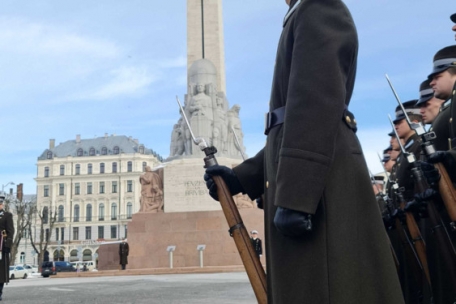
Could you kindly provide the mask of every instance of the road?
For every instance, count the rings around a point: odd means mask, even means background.
[[[4,289],[3,302],[8,303],[58,304],[67,303],[95,303],[99,304],[118,303],[126,304],[131,303],[189,303],[212,303],[223,304],[227,303],[246,304],[252,304],[257,303],[252,289],[249,283],[246,273],[231,273],[201,274],[181,274],[125,276],[62,278],[42,278],[38,276],[33,276],[29,278],[12,280]]]

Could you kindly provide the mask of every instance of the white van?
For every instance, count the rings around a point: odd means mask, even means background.
[[[82,271],[84,270],[84,266],[86,266],[86,271],[96,271],[96,262],[94,261],[76,261],[71,263],[78,271]]]

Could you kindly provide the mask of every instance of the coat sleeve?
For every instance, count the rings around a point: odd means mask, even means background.
[[[129,246],[127,242],[126,245],[126,249],[125,247],[126,251],[126,256],[130,255],[129,254]]]
[[[236,175],[244,189],[246,194],[253,200],[260,197],[264,192],[264,149],[262,149],[253,157],[248,159],[233,169]]]
[[[336,151],[336,139],[346,102],[350,99],[353,83],[347,85],[347,81],[353,80],[356,68],[357,42],[356,30],[349,11],[340,0],[309,0],[303,2],[297,10],[292,21],[293,46],[290,65],[291,65],[287,92],[285,117],[283,127],[283,138],[279,153],[275,205],[312,214],[315,213],[325,187],[325,183]]]
[[[12,214],[8,212],[5,212],[6,222],[6,227],[7,239],[5,243],[5,247],[11,248],[13,243],[14,235],[15,231]]]

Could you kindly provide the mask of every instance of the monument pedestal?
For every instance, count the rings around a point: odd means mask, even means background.
[[[156,268],[170,268],[168,246],[176,246],[173,256],[173,267],[200,267],[200,254],[197,249],[197,245],[206,245],[203,255],[203,266],[222,266],[243,265],[233,239],[229,235],[228,231],[229,227],[222,211],[198,211],[196,212],[156,213],[140,213],[134,214],[132,220],[128,225],[128,241],[130,250],[127,269]],[[262,240],[264,235],[263,209],[240,209],[239,212],[248,231],[257,230]],[[99,270],[118,269],[120,261],[103,262],[103,256],[108,256],[104,251],[111,251],[111,256],[114,249],[118,252],[118,244],[112,248],[107,247],[103,251],[100,246],[99,255]],[[266,262],[262,256],[262,263]],[[265,245],[263,240],[263,251]]]

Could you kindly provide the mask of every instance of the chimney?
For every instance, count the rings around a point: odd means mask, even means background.
[[[49,142],[49,149],[54,149],[55,147],[55,139],[50,139]]]
[[[80,135],[81,134],[77,134],[76,137],[76,143],[80,143],[81,140]]]

